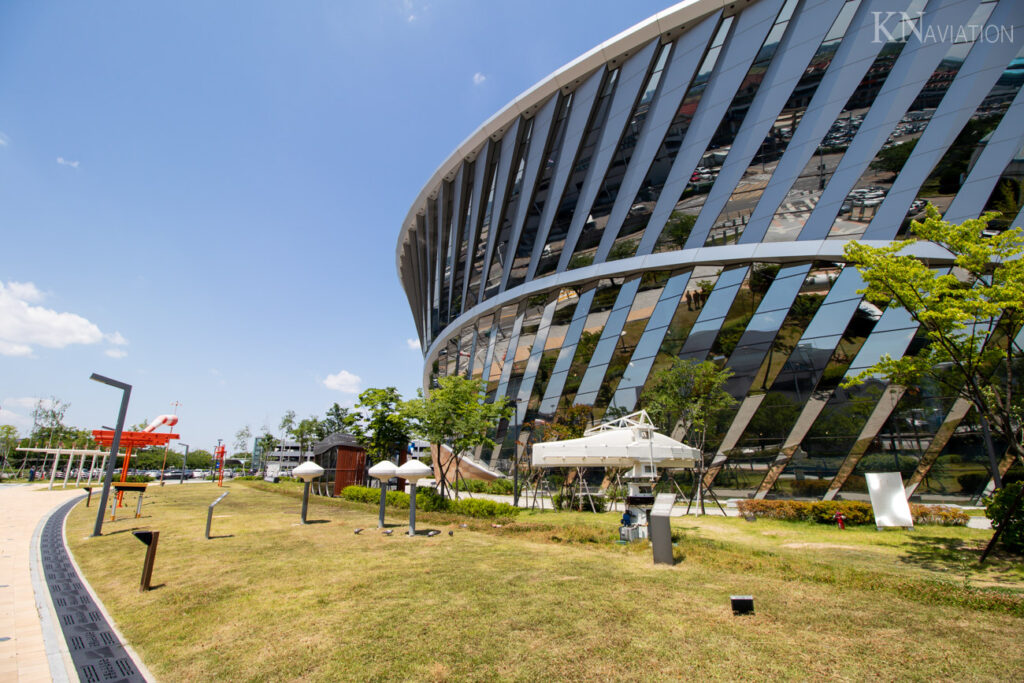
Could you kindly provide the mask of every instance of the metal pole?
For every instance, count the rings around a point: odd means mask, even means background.
[[[520,495],[519,488],[519,462],[520,458],[519,449],[519,441],[522,421],[518,411],[520,400],[516,398],[515,403],[516,419],[517,423],[516,428],[516,435],[514,443],[513,471],[514,485],[513,505],[518,508]]]
[[[79,487],[82,476],[82,470],[84,469],[84,465],[85,453],[81,453],[79,466],[76,478],[76,482],[75,487]]]
[[[98,506],[97,517],[92,536],[100,536],[102,532],[103,517],[113,477],[113,470],[120,444],[121,437],[131,392],[131,385],[107,378],[93,373],[91,379],[122,389],[123,394],[116,426],[111,448],[111,453],[107,462],[100,502]]]
[[[309,495],[310,485],[311,481],[304,481],[304,489],[302,506],[301,515],[302,524],[307,524],[307,514]]]
[[[417,486],[415,482],[411,482],[410,487],[410,508],[409,527],[408,536],[415,536],[415,524],[416,502],[416,496]]]
[[[54,459],[49,483],[48,490],[52,490],[56,474],[57,467],[59,462],[60,454],[60,449],[57,449]]]
[[[386,482],[380,481],[381,489],[379,511],[379,519],[378,528],[384,528],[385,524],[385,511],[387,487]]]
[[[208,515],[205,534],[206,539],[210,539],[210,534],[214,507],[228,495],[229,491],[226,491],[218,497],[213,503],[211,503],[208,509]]]
[[[62,485],[62,489],[66,489],[70,473],[70,469],[72,465],[73,461],[73,449],[68,455],[68,460],[65,468],[64,479]]]
[[[184,453],[180,481],[182,485],[184,484],[186,467],[187,463],[187,456],[189,449],[189,444],[181,444],[186,448]]]

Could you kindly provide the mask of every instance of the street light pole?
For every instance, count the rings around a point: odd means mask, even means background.
[[[516,432],[514,444],[513,459],[513,471],[514,487],[513,506],[518,508],[520,495],[519,488],[519,440],[522,420],[519,415],[519,409],[520,399],[516,398],[515,402],[516,422]]]
[[[128,384],[94,373],[89,378],[90,379],[122,390],[123,393],[117,421],[111,446],[111,453],[108,459],[100,501],[97,511],[97,516],[92,536],[102,536],[103,519],[111,485],[124,424],[132,387]]]
[[[187,456],[190,446],[187,444],[179,444],[184,446],[185,448],[181,473],[180,482],[182,484],[184,483],[186,466],[187,466]]]

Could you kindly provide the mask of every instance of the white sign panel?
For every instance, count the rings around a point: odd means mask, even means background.
[[[900,472],[888,472],[886,473],[865,473],[866,481],[877,527],[898,527],[913,528],[913,519],[907,500]]]

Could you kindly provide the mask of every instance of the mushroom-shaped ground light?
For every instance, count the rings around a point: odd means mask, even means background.
[[[432,471],[430,467],[416,459],[410,459],[397,469],[396,475],[409,481],[410,483],[410,513],[409,530],[408,535],[415,536],[415,519],[417,482],[422,479],[431,475]]]
[[[324,471],[322,467],[311,461],[307,461],[296,467],[292,471],[293,476],[298,477],[304,481],[304,487],[303,500],[301,514],[302,523],[306,524],[310,484],[313,479],[323,475]]]
[[[388,460],[384,460],[370,467],[367,473],[372,477],[379,480],[381,489],[379,511],[379,519],[378,528],[383,528],[384,526],[386,495],[387,488],[386,483],[396,475],[398,468],[395,464]]]

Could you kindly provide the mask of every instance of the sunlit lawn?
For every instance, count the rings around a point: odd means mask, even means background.
[[[298,486],[235,482],[215,512],[212,541],[203,538],[207,506],[221,491],[211,485],[150,487],[141,519],[133,519],[135,495],[129,495],[123,519],[106,524],[103,538],[88,539],[96,509],[78,505],[69,518],[67,532],[74,555],[125,635],[160,680],[516,679],[527,680],[796,678],[1005,680],[1023,669],[1024,572],[1018,559],[1000,555],[984,569],[976,567],[977,552],[992,532],[924,526],[914,531],[837,530],[827,526],[706,517],[678,519],[677,565],[653,566],[649,547],[615,545],[617,514],[533,513],[495,529],[488,522],[420,514],[420,528],[442,530],[436,537],[404,537],[405,511],[388,515],[396,530],[390,538],[377,532],[374,507],[313,497],[307,526],[298,525]],[[151,592],[137,592],[144,546],[127,531],[145,527],[161,531]],[[729,594],[753,594],[756,615],[736,618],[729,609]]]

